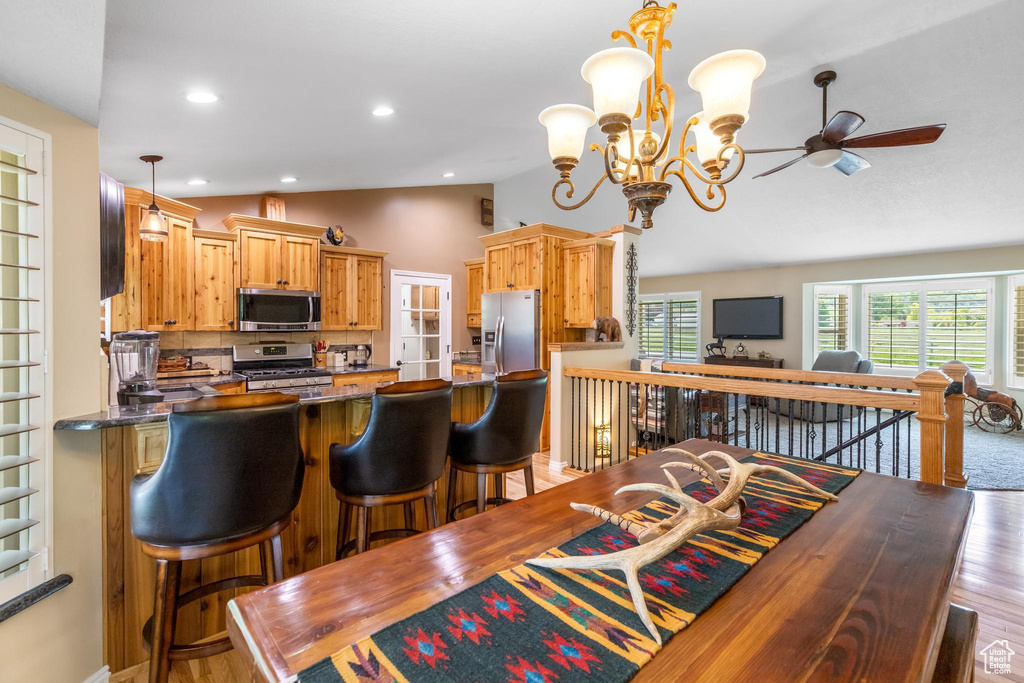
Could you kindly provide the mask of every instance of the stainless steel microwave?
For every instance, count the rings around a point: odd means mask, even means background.
[[[239,331],[316,331],[321,329],[321,292],[289,290],[240,288],[237,290]]]

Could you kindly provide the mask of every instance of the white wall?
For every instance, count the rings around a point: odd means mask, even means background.
[[[811,84],[813,74],[825,67],[835,68],[840,77],[829,93],[829,110],[851,109],[867,117],[860,134],[945,122],[949,126],[937,143],[925,146],[862,151],[873,167],[850,177],[800,164],[772,176],[754,180],[751,176],[793,158],[786,153],[750,156],[740,178],[728,186],[728,203],[719,213],[707,213],[696,207],[678,184],[666,203],[654,213],[654,227],[640,238],[641,275],[656,276],[1023,243],[1019,217],[1024,213],[1024,192],[1019,191],[1024,172],[1024,127],[1013,124],[1013,113],[1024,109],[1024,88],[1019,87],[1016,69],[1024,60],[1024,46],[1019,29],[1024,23],[1024,3],[1009,0],[854,56],[837,59],[822,51],[819,63],[808,61],[805,75],[754,89],[750,121],[739,134],[739,143],[750,148],[798,145],[820,128],[820,91]],[[572,212],[561,211],[551,202],[551,188],[558,176],[540,147],[536,168],[495,184],[496,230],[542,221],[592,231],[625,221],[626,205],[619,189],[606,182],[587,206]],[[598,176],[599,155],[589,151],[572,175],[577,184],[576,200],[584,197]],[[675,82],[678,124],[700,105],[684,81]],[[700,59],[677,47],[666,55],[673,64]],[[682,46],[685,24],[671,27],[669,37]],[[596,126],[587,142],[603,142]],[[774,54],[767,52],[768,79]]]

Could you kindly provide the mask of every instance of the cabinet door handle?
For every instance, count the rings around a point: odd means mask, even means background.
[[[228,324],[229,327],[233,327],[234,323],[234,321],[233,320],[229,320],[227,324]]]
[[[288,285],[290,283],[286,280],[284,280],[283,283],[284,285]]]
[[[566,318],[565,320],[564,318],[564,323],[566,323],[566,325],[569,321],[570,320]]]
[[[278,279],[276,283],[280,285],[281,284],[283,284],[283,281],[280,279]]]

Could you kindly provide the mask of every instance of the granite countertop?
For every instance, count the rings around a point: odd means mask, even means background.
[[[364,367],[358,367],[349,365],[343,366],[328,366],[320,369],[328,371],[333,375],[340,375],[372,372],[399,371],[398,366],[380,365],[371,364]]]
[[[58,420],[54,425],[54,430],[93,430],[166,421],[168,415],[172,409],[172,403],[156,403],[133,406],[112,406],[105,410],[90,414]],[[282,389],[280,393],[297,394],[302,404],[312,404],[335,401],[343,401],[372,397],[376,384],[363,385],[307,387],[291,389]],[[455,387],[487,386],[494,382],[494,375],[471,374],[457,376],[451,379]],[[365,372],[393,369],[386,366],[370,366],[370,368],[362,368],[357,371]]]
[[[232,372],[225,374],[205,376],[179,377],[167,377],[158,379],[156,383],[158,388],[164,389],[168,388],[187,387],[213,386],[223,384],[243,382],[247,379],[243,376]]]

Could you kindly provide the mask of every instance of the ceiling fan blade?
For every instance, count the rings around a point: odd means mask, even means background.
[[[766,176],[775,173],[795,164],[809,155],[806,154],[802,156],[792,160],[774,168],[753,177],[754,179]]]
[[[785,148],[777,148],[755,149],[752,150],[744,149],[744,154],[752,154],[771,153],[787,151],[805,151],[810,148],[806,146],[789,147]]]
[[[823,129],[821,135],[824,142],[831,144],[836,143],[844,139],[861,127],[866,120],[855,112],[843,110],[836,113]]]
[[[871,165],[867,160],[852,152],[844,150],[843,157],[833,166],[847,177],[859,171],[870,167]]]
[[[945,129],[946,124],[935,125],[903,129],[868,135],[843,141],[841,146],[845,148],[863,148],[886,147],[926,144],[936,141]]]

